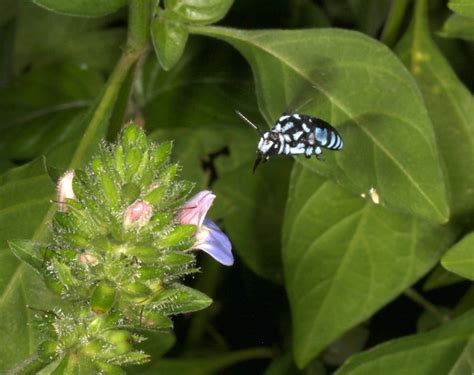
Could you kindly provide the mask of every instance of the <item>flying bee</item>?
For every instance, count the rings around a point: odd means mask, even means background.
[[[320,119],[308,115],[300,114],[291,114],[283,113],[277,120],[275,124],[270,130],[263,132],[254,124],[240,112],[236,111],[239,116],[259,133],[260,139],[257,148],[257,155],[253,169],[253,173],[261,161],[266,162],[271,156],[278,155],[304,155],[308,159],[314,154],[318,160],[324,160],[322,157],[322,148],[333,150],[341,150],[343,147],[343,140],[339,133],[328,123]]]

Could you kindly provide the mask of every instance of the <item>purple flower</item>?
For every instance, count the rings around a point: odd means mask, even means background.
[[[192,248],[201,250],[207,253],[223,265],[230,266],[235,262],[231,251],[232,247],[228,237],[220,230],[216,224],[209,219],[204,219],[216,196],[210,191],[201,191],[186,202],[181,208],[176,218],[180,224],[192,224],[197,226],[195,236],[196,240]]]

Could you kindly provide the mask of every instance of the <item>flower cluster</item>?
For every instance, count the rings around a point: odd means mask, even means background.
[[[215,198],[212,192],[203,190],[187,201],[192,184],[177,179],[178,166],[170,162],[171,143],[157,145],[149,142],[142,130],[132,125],[124,129],[117,144],[109,145],[103,144],[98,153],[84,170],[67,171],[58,181],[57,192],[58,210],[53,219],[53,242],[48,245],[19,241],[11,245],[14,254],[42,273],[47,286],[67,301],[62,310],[47,314],[47,321],[43,323],[45,337],[39,355],[47,363],[62,357],[66,360],[71,356],[86,356],[99,372],[118,371],[120,365],[143,363],[149,359],[145,353],[135,350],[133,344],[145,339],[134,332],[134,328],[154,331],[172,328],[171,315],[201,310],[213,301],[203,293],[179,283],[184,276],[198,272],[195,259],[195,250],[202,250],[224,265],[233,265],[230,239],[206,216]]]

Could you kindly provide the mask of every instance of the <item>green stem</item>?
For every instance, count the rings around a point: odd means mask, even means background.
[[[149,39],[150,18],[152,6],[152,2],[149,0],[129,0],[128,34],[127,43],[127,50],[133,51],[137,51],[141,53],[147,48]]]
[[[399,32],[408,3],[408,0],[392,0],[388,16],[381,34],[380,38],[382,42],[391,47],[392,47],[397,39]]]
[[[89,155],[91,150],[91,146],[97,144],[96,139],[100,137],[101,133],[105,134],[107,125],[114,108],[119,93],[130,71],[136,62],[143,54],[146,50],[148,45],[148,35],[151,9],[149,0],[130,0],[129,7],[129,25],[127,42],[126,47],[123,53],[110,76],[105,86],[103,93],[94,110],[91,116],[86,130],[75,152],[69,165],[69,169],[74,169],[79,167],[85,162]],[[49,224],[56,211],[56,204],[52,204],[40,225],[33,235],[33,240],[40,241],[46,241],[49,231]]]
[[[449,316],[447,314],[443,314],[437,307],[412,288],[408,288],[404,293],[408,298],[422,307],[431,314],[435,317],[443,324],[450,320]]]

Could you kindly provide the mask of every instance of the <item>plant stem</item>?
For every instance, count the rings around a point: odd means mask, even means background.
[[[443,314],[436,306],[426,299],[413,288],[408,288],[404,293],[407,297],[430,313],[435,317],[443,324],[450,320],[449,316],[447,314]]]
[[[393,46],[399,33],[399,29],[401,25],[408,3],[408,0],[392,0],[388,16],[381,34],[380,40],[387,45],[391,47]]]
[[[150,18],[152,6],[150,0],[129,0],[128,34],[127,41],[127,50],[132,51],[137,51],[141,53],[147,48],[149,39]]]
[[[129,7],[129,25],[127,42],[126,47],[110,76],[104,88],[101,96],[90,116],[86,130],[75,152],[69,165],[69,169],[74,169],[79,167],[85,162],[96,145],[98,139],[106,134],[107,127],[119,93],[130,71],[136,62],[146,50],[148,45],[148,36],[150,16],[151,9],[149,0],[130,0]],[[40,225],[33,235],[33,240],[40,241],[46,240],[49,232],[49,224],[56,211],[56,204],[52,204]]]

